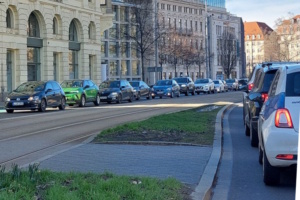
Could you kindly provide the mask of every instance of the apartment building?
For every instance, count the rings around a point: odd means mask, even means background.
[[[266,36],[271,34],[274,31],[268,25],[262,22],[244,22],[245,34],[245,40],[246,60],[247,75],[251,74],[252,70],[252,69],[255,65],[264,61],[269,60],[269,58],[265,58],[265,51],[266,53],[265,44],[265,40]]]
[[[100,46],[101,44],[100,33],[112,26],[111,3],[107,0],[105,5],[102,0],[29,0],[17,1],[3,0],[0,5],[1,15],[0,33],[1,55],[0,83],[2,100],[7,92],[10,92],[23,82],[39,80],[55,80],[60,82],[66,79],[89,78],[93,80],[97,83],[101,83],[101,51]]]

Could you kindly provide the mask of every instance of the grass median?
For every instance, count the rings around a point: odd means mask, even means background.
[[[92,141],[95,143],[132,142],[151,142],[174,143],[179,143],[195,145],[212,145],[214,137],[214,129],[216,116],[221,107],[216,105],[211,105],[179,112],[155,116],[143,121],[133,122],[120,125],[103,131]]]

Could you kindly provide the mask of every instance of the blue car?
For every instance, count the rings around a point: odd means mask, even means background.
[[[179,97],[180,97],[180,87],[176,81],[174,80],[161,80],[157,82],[153,87],[154,96],[162,98],[163,96],[172,98],[176,96]]]

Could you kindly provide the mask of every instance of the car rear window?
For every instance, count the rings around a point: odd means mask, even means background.
[[[272,70],[270,71],[265,74],[262,87],[261,92],[268,92],[272,82],[274,78],[275,74],[277,70]]]
[[[300,72],[295,72],[297,73],[292,73],[287,75],[286,92],[286,96],[300,96]]]

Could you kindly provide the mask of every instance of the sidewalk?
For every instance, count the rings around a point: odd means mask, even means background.
[[[190,185],[194,191],[191,196],[194,199],[211,199],[211,190],[221,155],[222,125],[222,118],[224,113],[231,106],[226,106],[217,115],[215,126],[215,135],[213,147],[185,146],[139,145],[113,144],[115,145],[105,144],[93,144],[88,142],[92,139],[82,144],[67,150],[48,157],[38,161],[41,169],[47,169],[57,171],[69,172],[69,171],[102,173],[109,172],[119,175],[142,176],[146,176],[155,177],[163,179],[169,177],[173,177],[186,184]]]

